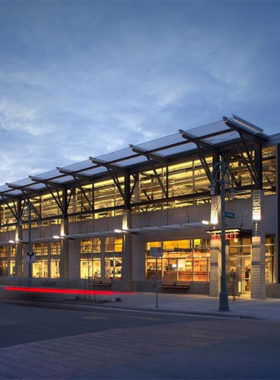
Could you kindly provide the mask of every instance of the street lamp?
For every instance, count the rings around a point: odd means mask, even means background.
[[[209,187],[210,189],[210,195],[215,195],[216,189],[216,183],[220,183],[221,195],[221,213],[220,217],[221,223],[221,259],[222,263],[221,280],[221,290],[219,296],[219,311],[228,311],[229,309],[227,288],[226,287],[226,262],[225,247],[226,243],[225,238],[225,185],[227,184],[231,186],[229,192],[231,201],[233,200],[235,195],[235,190],[233,186],[233,176],[229,168],[225,163],[224,158],[223,158],[213,166],[213,170],[211,176],[211,183]],[[225,179],[226,174],[228,179]]]

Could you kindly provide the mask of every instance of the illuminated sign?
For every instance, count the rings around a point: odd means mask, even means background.
[[[225,240],[233,240],[238,238],[239,236],[239,231],[228,231],[230,232],[225,232]],[[219,232],[214,232],[212,233],[211,234],[211,239],[214,240],[221,240],[221,233]]]
[[[261,219],[261,195],[260,190],[254,190],[253,195],[252,203],[253,207],[252,214],[252,220],[255,221],[260,221]]]
[[[218,218],[220,198],[219,196],[212,196],[211,199],[211,224],[213,225],[217,225],[218,223]]]

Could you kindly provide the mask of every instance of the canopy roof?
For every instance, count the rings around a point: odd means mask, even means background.
[[[181,130],[174,134],[136,145],[131,145],[127,148],[99,156],[95,158],[91,157],[87,160],[56,169],[20,180],[13,183],[7,183],[0,187],[0,201],[18,197],[24,195],[42,193],[50,187],[64,187],[68,184],[73,183],[75,177],[84,179],[93,182],[95,177],[107,173],[108,168],[118,171],[127,170],[147,162],[147,154],[151,159],[162,160],[166,160],[184,153],[190,154],[197,151],[197,142],[209,148],[216,148],[230,143],[240,139],[240,134],[251,140],[260,139],[264,141],[268,141],[268,136],[264,134],[262,129],[234,115],[230,118],[223,117],[223,120],[188,130]]]

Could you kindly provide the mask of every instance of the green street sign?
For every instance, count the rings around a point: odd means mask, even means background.
[[[235,218],[235,214],[232,212],[227,212],[226,210],[225,215],[225,217],[230,218]]]

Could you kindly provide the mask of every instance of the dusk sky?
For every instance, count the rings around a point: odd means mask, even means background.
[[[0,130],[1,151],[0,185],[70,164],[146,141],[220,120],[224,116],[235,114],[264,129],[267,134],[279,133],[280,65],[280,1],[274,1],[66,1],[2,1],[0,5]]]

